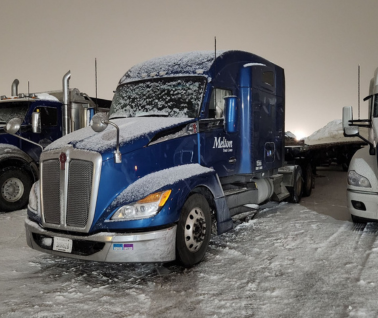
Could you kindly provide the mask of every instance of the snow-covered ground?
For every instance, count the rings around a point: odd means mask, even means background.
[[[0,317],[163,317],[356,317],[376,317],[378,313],[378,303],[375,298],[378,293],[378,225],[369,223],[365,228],[354,226],[351,222],[337,220],[327,215],[316,212],[317,206],[325,206],[316,194],[316,188],[313,196],[304,200],[302,204],[281,204],[259,213],[255,219],[244,222],[236,222],[234,231],[213,238],[204,261],[192,269],[185,269],[173,264],[161,266],[155,264],[133,265],[95,263],[54,257],[31,250],[26,246],[23,221],[26,214],[25,210],[9,213],[0,213]],[[330,187],[343,187],[345,172],[340,171],[336,185],[328,171],[324,171],[323,182],[328,182]],[[335,201],[325,201],[330,211],[334,205],[343,205],[339,195],[334,195]],[[304,206],[313,206],[313,211]]]

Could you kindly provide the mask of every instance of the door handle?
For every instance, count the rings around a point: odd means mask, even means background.
[[[233,164],[237,162],[235,161],[237,161],[235,157],[231,157],[229,160],[229,163]]]

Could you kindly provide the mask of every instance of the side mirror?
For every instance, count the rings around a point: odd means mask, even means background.
[[[237,97],[235,96],[228,96],[224,98],[225,103],[224,112],[224,128],[227,133],[232,133],[236,132],[237,120]]]
[[[32,132],[35,133],[41,133],[41,114],[38,112],[33,112],[32,115]]]
[[[96,132],[101,132],[105,130],[108,125],[109,124],[116,128],[117,132],[116,147],[116,151],[114,152],[115,156],[115,163],[121,163],[122,161],[122,155],[119,149],[119,144],[120,146],[119,139],[119,134],[120,136],[119,128],[116,124],[110,121],[109,120],[107,114],[103,113],[96,113],[98,114],[94,115],[91,121],[91,128]]]
[[[100,132],[104,131],[107,127],[109,122],[108,116],[104,113],[98,113],[92,117],[91,124],[91,128],[96,132]]]
[[[13,118],[9,120],[4,128],[5,131],[10,134],[14,134],[18,132],[21,126],[22,122],[23,121],[19,118]]]
[[[344,133],[347,136],[355,136],[359,135],[359,127],[357,126],[351,126],[350,122],[348,121],[353,120],[353,110],[352,106],[345,106],[347,107],[343,107],[342,122]]]

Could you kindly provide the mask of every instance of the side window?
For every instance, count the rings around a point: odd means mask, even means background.
[[[35,111],[39,111],[41,117],[41,121],[42,127],[53,126],[57,126],[58,124],[58,118],[57,109],[52,107],[37,107]]]
[[[231,90],[230,90],[215,88],[212,92],[210,100],[209,109],[209,118],[222,118],[225,116],[223,115],[224,109],[224,98],[231,95]]]
[[[262,73],[262,80],[264,83],[269,85],[273,87],[275,86],[275,83],[274,72],[270,71],[267,71]]]

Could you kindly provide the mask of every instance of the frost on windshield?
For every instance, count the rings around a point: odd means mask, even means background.
[[[114,97],[110,112],[110,117],[129,117],[152,116],[178,117],[181,118],[193,118],[197,117],[201,103],[205,82],[205,78],[200,77],[198,78],[176,78],[151,80],[142,82],[130,83],[119,87]]]
[[[0,124],[4,124],[8,122],[10,119],[15,118],[19,118],[23,120],[25,116],[28,109],[29,103],[25,102],[8,102],[6,103],[0,103]]]

